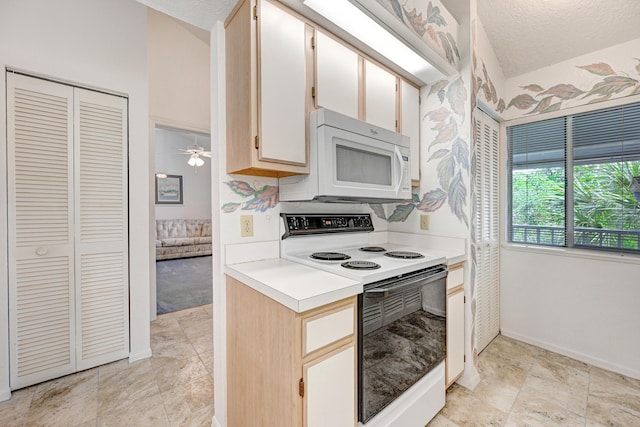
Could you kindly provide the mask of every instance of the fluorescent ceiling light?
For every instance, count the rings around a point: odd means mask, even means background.
[[[425,59],[368,16],[364,12],[347,0],[302,0],[305,5],[314,10],[381,54],[408,72],[419,77],[435,68]]]

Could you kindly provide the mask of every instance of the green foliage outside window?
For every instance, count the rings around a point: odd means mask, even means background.
[[[640,176],[640,161],[601,163],[574,166],[573,177],[574,195],[574,239],[576,246],[589,246],[640,250],[640,204],[629,189],[633,177]],[[565,246],[566,242],[564,233],[565,221],[565,176],[563,166],[512,171],[512,242]]]

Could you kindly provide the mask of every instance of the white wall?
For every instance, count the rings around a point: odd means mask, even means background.
[[[507,79],[505,87],[507,107],[515,100],[520,100],[506,110],[503,116],[508,120],[540,114],[540,120],[553,111],[539,113],[540,105],[546,101],[547,110],[565,110],[580,106],[599,108],[605,108],[607,100],[619,99],[640,94],[640,61],[636,52],[640,51],[640,38],[574,58],[524,74]],[[633,98],[628,98],[630,102],[634,102]],[[517,103],[523,108],[516,108]]]
[[[197,135],[197,145],[207,151],[211,150],[210,136],[183,131],[155,128],[155,167],[156,173],[164,173],[170,175],[179,175],[183,177],[183,205],[155,205],[155,219],[211,219],[212,210],[211,201],[211,158],[202,157],[205,163],[197,169],[187,164],[190,155],[183,154],[179,151],[193,146]]]
[[[564,250],[535,251],[523,249],[504,248],[501,252],[501,327],[503,335],[511,336],[598,366],[640,379],[640,312],[638,305],[640,298],[640,258],[612,256],[607,259],[563,255]]]
[[[477,100],[483,110],[494,118],[501,117],[506,107],[505,94],[505,87],[506,81],[499,62],[480,19],[476,15],[475,24],[475,64],[474,75],[478,86]]]
[[[501,327],[502,333],[617,372],[640,378],[640,335],[637,330],[640,323],[640,256],[607,255],[600,252],[587,252],[587,256],[579,256],[585,251],[519,248],[507,245],[501,249]],[[517,96],[534,98],[536,103],[522,109],[511,107],[504,113],[508,119],[532,118],[543,119],[573,112],[605,108],[612,103],[637,102],[640,97],[632,96],[634,85],[617,86],[613,82],[611,101],[603,100],[601,93],[590,91],[603,83],[631,79],[640,80],[639,62],[633,54],[640,46],[640,38],[632,41],[601,50],[508,79],[505,86],[509,101]],[[533,112],[541,100],[555,93],[549,105],[557,105],[559,111],[544,113]],[[503,207],[507,202],[506,193],[503,197]],[[505,138],[502,146],[507,147]],[[506,158],[504,148],[502,158]]]
[[[148,119],[146,7],[131,0],[58,0],[54,2],[43,0],[5,0],[0,3],[0,65],[13,67],[86,86],[101,88],[126,94],[129,98],[129,130],[130,252],[131,346],[130,361],[150,356],[149,313],[149,273],[151,246],[149,217],[152,204],[151,175],[149,168],[149,154]],[[7,312],[8,308],[5,297],[0,304],[0,400],[9,397]],[[3,172],[0,176],[0,256],[0,295],[7,295],[6,235],[6,177]],[[6,165],[6,106],[4,100],[0,105],[0,165]],[[6,93],[5,80],[3,76],[0,80],[0,93],[3,100]]]
[[[149,114],[155,120],[166,124],[181,125],[182,127],[206,130],[210,129],[210,50],[208,40],[204,41],[199,37],[203,31],[153,9],[148,9],[148,24]]]

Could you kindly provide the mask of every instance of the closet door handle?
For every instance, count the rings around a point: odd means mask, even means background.
[[[37,255],[42,256],[46,255],[48,253],[48,249],[45,247],[38,247],[35,252]]]

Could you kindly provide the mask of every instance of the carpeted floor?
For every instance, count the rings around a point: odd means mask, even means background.
[[[156,266],[157,300],[157,315],[212,303],[212,256],[207,256],[199,257],[157,261]]]

